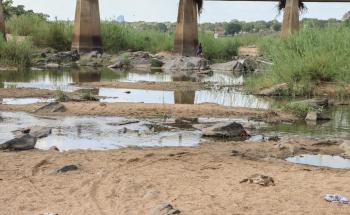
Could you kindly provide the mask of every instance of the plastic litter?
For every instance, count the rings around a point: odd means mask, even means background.
[[[326,201],[336,203],[345,204],[349,204],[349,200],[347,198],[337,194],[326,194],[324,198]]]

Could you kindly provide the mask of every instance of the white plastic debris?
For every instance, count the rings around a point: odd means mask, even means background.
[[[348,204],[349,204],[349,200],[347,198],[337,194],[326,194],[324,198],[326,201],[335,203]]]

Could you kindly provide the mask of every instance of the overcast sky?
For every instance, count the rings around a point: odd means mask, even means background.
[[[178,0],[100,0],[101,19],[113,19],[120,15],[124,15],[127,22],[128,21],[175,21],[177,14]],[[281,16],[277,16],[278,14],[275,3],[268,2],[264,3],[250,2],[229,2],[205,2],[204,10],[199,22],[209,22],[228,21],[235,19],[248,21],[261,20],[271,20],[276,18],[281,19]],[[57,17],[58,19],[71,20],[74,18],[75,6],[76,0],[14,0],[15,4],[24,4],[28,9],[49,14],[52,18]],[[307,3],[308,11],[302,17],[320,18],[321,19],[336,18],[340,19],[346,11],[350,11],[350,3]]]

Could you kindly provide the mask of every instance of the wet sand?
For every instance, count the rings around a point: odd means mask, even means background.
[[[65,108],[64,112],[51,113],[48,115],[79,115],[112,116],[126,116],[147,118],[148,117],[225,117],[240,117],[247,118],[269,122],[293,122],[299,120],[295,115],[278,110],[264,110],[245,108],[226,107],[214,104],[201,104],[197,105],[177,104],[154,104],[132,103],[122,103],[102,104],[98,102],[66,102],[61,104],[63,104]],[[42,104],[35,104],[31,105],[0,105],[0,111],[19,111],[32,112],[42,106]]]
[[[335,214],[344,215],[349,214],[350,205],[341,205],[324,201],[323,196],[327,193],[337,193],[350,197],[349,178],[350,174],[349,170],[338,170],[290,164],[285,161],[272,158],[276,153],[265,151],[264,159],[258,156],[263,146],[271,149],[275,143],[258,143],[255,148],[253,143],[216,143],[206,144],[197,147],[187,148],[129,149],[110,151],[73,151],[62,153],[51,151],[0,152],[0,199],[1,207],[0,214],[14,214],[29,215],[50,212],[61,214],[110,214],[131,215],[148,214],[164,202],[168,202],[181,211],[184,215],[243,214],[255,215],[266,214]],[[268,175],[274,178],[276,186],[264,187],[254,184],[239,184],[241,180],[255,173]],[[49,171],[66,164],[81,164],[80,170],[56,175],[48,175]],[[232,154],[233,150],[252,154],[257,153],[254,160],[241,154],[237,156]]]
[[[97,82],[83,83],[78,86],[84,87],[95,88],[108,88],[131,89],[137,89],[150,90],[181,91],[194,91],[202,89],[205,89],[213,85],[212,84],[199,82],[182,81],[166,82],[149,82],[143,81],[132,83],[134,82],[127,82],[105,81],[100,81],[102,82]]]

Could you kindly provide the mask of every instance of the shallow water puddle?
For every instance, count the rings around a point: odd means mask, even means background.
[[[114,117],[59,117],[55,119],[43,118],[34,117],[25,113],[18,112],[18,113],[3,112],[1,115],[4,121],[0,123],[0,144],[15,137],[13,131],[33,126],[53,127],[52,134],[45,138],[38,140],[36,147],[40,149],[48,149],[53,146],[57,146],[60,150],[91,149],[100,150],[115,149],[132,146],[137,147],[164,147],[187,146],[193,146],[201,143],[201,135],[199,131],[191,130],[183,130],[175,128],[159,132],[153,132],[146,126],[150,121],[144,121],[118,126],[118,123],[125,122],[126,118]]]
[[[240,92],[235,91],[231,92],[224,90],[210,90],[188,91],[166,91],[144,90],[123,89],[105,88],[100,88],[98,95],[105,98],[99,101],[108,103],[119,102],[149,103],[162,104],[193,104],[212,103],[221,105],[225,106],[236,107],[243,107],[265,109],[269,109],[269,103],[259,98],[252,95],[247,95]]]
[[[274,134],[293,136],[299,136],[324,139],[331,138],[345,139],[350,140],[350,106],[336,106],[338,107],[333,107],[327,110],[325,110],[325,114],[331,118],[331,120],[322,122],[314,123],[308,123],[302,122],[286,124],[277,124],[264,127],[260,130],[261,133],[270,134],[276,135]]]
[[[0,104],[13,105],[24,105],[28,104],[45,103],[53,102],[56,100],[54,99],[36,98],[5,98],[1,99],[0,97]]]
[[[345,169],[349,169],[350,167],[350,160],[346,159],[343,158],[339,156],[321,155],[302,155],[298,156],[292,157],[285,159],[289,162],[298,164],[302,164],[320,167],[338,168]]]

